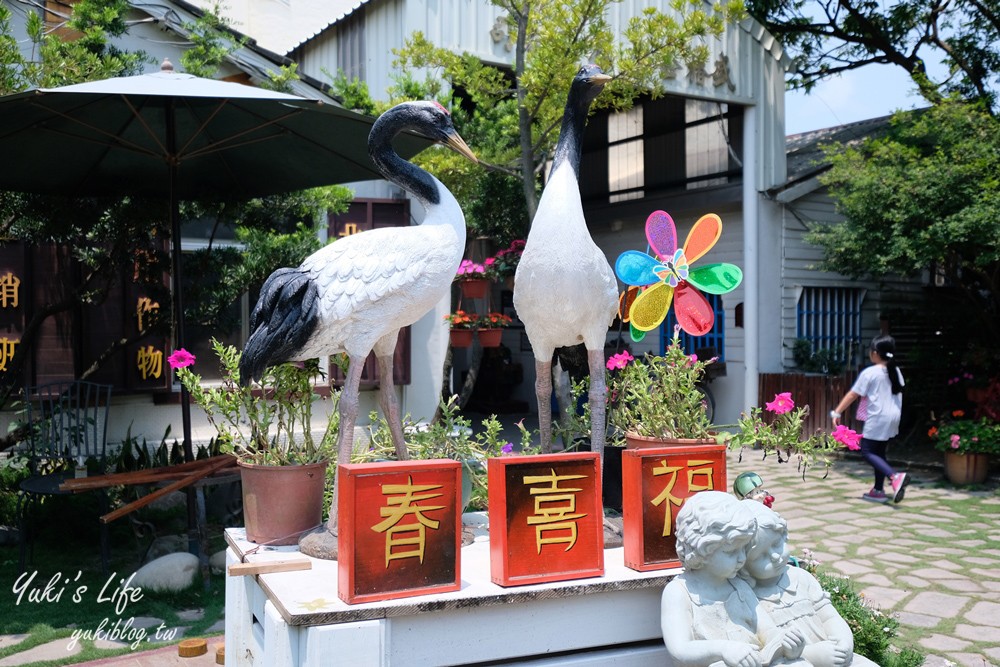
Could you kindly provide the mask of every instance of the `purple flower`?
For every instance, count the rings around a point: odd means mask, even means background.
[[[513,451],[513,445],[511,442],[507,442],[501,447],[501,451],[502,455],[510,455]]]

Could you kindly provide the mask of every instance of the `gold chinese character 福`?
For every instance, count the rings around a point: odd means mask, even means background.
[[[669,475],[666,485],[659,495],[651,501],[651,505],[658,506],[667,500],[662,537],[671,536],[671,512],[670,505],[680,507],[684,500],[672,494],[677,480],[677,472],[683,470],[686,466],[667,466],[665,459],[652,471],[654,476]],[[714,479],[711,461],[689,460],[686,464],[688,471],[687,475],[688,491],[692,493],[704,490],[710,490],[714,488]],[[696,478],[704,477],[704,481],[699,483]]]
[[[380,514],[385,520],[371,527],[374,531],[385,534],[385,564],[387,569],[391,560],[417,557],[422,564],[426,545],[426,528],[437,529],[441,521],[428,518],[423,513],[444,509],[445,505],[417,505],[419,502],[441,497],[443,493],[426,493],[441,488],[442,484],[430,485],[414,485],[411,477],[407,477],[407,484],[383,484],[382,489],[383,495],[388,496],[387,507],[380,507]],[[412,515],[414,522],[404,524],[400,523],[406,515]]]
[[[569,551],[576,543],[578,530],[576,520],[587,515],[583,513],[576,513],[576,494],[583,489],[578,487],[559,487],[559,482],[568,480],[585,478],[585,475],[557,475],[553,468],[548,475],[523,476],[523,483],[527,485],[548,484],[548,486],[530,489],[530,495],[534,496],[534,515],[527,517],[527,524],[536,526],[536,549],[540,555],[543,544],[552,544],[563,543],[567,544],[565,551]],[[545,536],[545,532],[562,531],[562,534]]]
[[[357,223],[349,222],[350,223],[345,223],[343,231],[337,236],[341,237],[346,237],[360,232],[360,230]]]

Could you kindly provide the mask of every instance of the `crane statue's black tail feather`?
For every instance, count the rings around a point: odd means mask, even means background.
[[[239,367],[241,384],[245,386],[252,380],[259,380],[267,367],[292,360],[295,353],[305,346],[317,326],[318,290],[308,273],[296,268],[283,268],[274,272],[263,285],[258,302],[251,315],[250,324],[251,333],[242,353]]]

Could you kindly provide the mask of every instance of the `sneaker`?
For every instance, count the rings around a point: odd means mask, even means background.
[[[907,473],[900,472],[892,476],[891,481],[893,492],[893,502],[898,503],[903,500],[906,486],[909,484],[909,479]]]
[[[888,496],[884,492],[884,491],[873,488],[862,495],[862,499],[872,502],[879,503],[887,503],[889,500]]]

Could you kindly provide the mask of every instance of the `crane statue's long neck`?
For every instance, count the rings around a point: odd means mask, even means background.
[[[450,193],[444,188],[439,186],[439,182],[427,172],[400,157],[393,149],[391,143],[392,138],[406,129],[414,129],[406,116],[398,113],[397,109],[392,109],[378,118],[373,126],[369,141],[369,154],[378,169],[386,179],[398,185],[416,197],[426,209],[441,204],[442,194],[453,199]]]
[[[581,145],[588,112],[591,101],[578,91],[571,89],[565,109],[560,131],[559,139],[554,153],[552,170],[553,174],[563,163],[567,163],[573,170],[578,180],[581,157]]]

